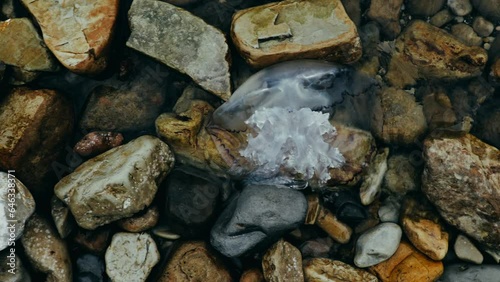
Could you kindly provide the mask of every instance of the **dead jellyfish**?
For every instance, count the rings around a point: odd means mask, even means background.
[[[338,106],[367,91],[373,84],[372,80],[359,73],[351,67],[327,62],[310,60],[301,60],[278,64],[262,70],[252,76],[232,95],[230,99],[215,111],[207,128],[221,155],[231,167],[231,174],[251,182],[300,187],[306,186],[310,180],[324,185],[330,178],[329,169],[341,167],[345,161],[338,149],[331,145],[336,135],[336,129],[330,122],[330,117],[334,115]]]

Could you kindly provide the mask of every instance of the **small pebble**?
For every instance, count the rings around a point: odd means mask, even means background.
[[[73,150],[77,153],[82,156],[93,156],[97,155],[117,146],[121,145],[123,141],[123,137],[121,133],[108,132],[102,131],[97,131],[86,134],[75,146]]]
[[[471,241],[465,236],[460,234],[456,239],[454,247],[455,252],[458,258],[462,260],[467,262],[471,262],[477,264],[481,264],[483,261],[483,256],[481,253]]]
[[[453,20],[454,16],[451,14],[449,10],[445,9],[443,10],[442,10],[433,16],[430,20],[430,24],[439,27],[443,26]]]
[[[463,23],[458,23],[460,24],[456,24],[451,27],[451,33],[456,37],[469,46],[480,46],[482,43],[482,38],[477,35],[473,29],[473,28]]]
[[[490,35],[493,31],[494,29],[494,25],[490,22],[480,16],[479,16],[474,19],[473,24],[472,26],[474,30],[479,36],[486,37]]]
[[[262,267],[264,276],[266,281],[281,281],[300,282],[304,281],[302,265],[302,256],[299,250],[291,244],[283,240],[280,240],[269,248],[262,259]]]
[[[469,0],[448,0],[447,2],[448,6],[450,9],[455,15],[462,16],[468,15],[472,10],[472,5]]]
[[[402,229],[397,224],[388,222],[386,223],[382,223],[367,231],[359,237],[356,243],[356,248],[354,260],[355,265],[362,268],[372,266],[389,259],[397,250],[402,236]]]

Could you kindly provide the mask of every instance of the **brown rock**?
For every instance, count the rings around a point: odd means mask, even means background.
[[[174,251],[165,268],[162,275],[158,281],[159,282],[175,281],[180,282],[198,281],[215,282],[232,281],[230,274],[221,263],[220,259],[213,252],[207,248],[206,244],[202,242],[192,241],[182,243],[175,251]]]
[[[474,239],[494,249],[500,245],[500,223],[498,219],[500,215],[500,151],[496,148],[485,143],[469,134],[459,137],[452,138],[444,137],[432,137],[424,141],[424,156],[426,164],[422,178],[422,190],[436,207],[443,218],[450,224],[458,228]]]
[[[477,47],[469,47],[464,44],[445,31],[419,20],[412,22],[398,38],[395,44],[395,51],[391,59],[386,77],[389,83],[394,86],[402,88],[406,86],[415,84],[418,79],[442,79],[449,80],[469,78],[479,76],[487,61],[487,53],[483,48]]]
[[[254,67],[261,68],[279,62],[293,59],[308,58],[319,58],[331,61],[346,63],[354,62],[361,57],[362,51],[359,37],[355,25],[348,16],[339,0],[322,0],[308,1],[288,0],[255,7],[239,11],[234,15],[231,30],[231,36],[238,50],[249,64]]]
[[[262,267],[265,279],[265,280],[270,282],[287,281],[293,282],[295,281],[300,282],[304,281],[302,266],[302,257],[300,251],[295,247],[289,243],[281,239],[267,250],[262,259]]]
[[[401,224],[403,230],[412,244],[420,251],[432,259],[437,261],[443,259],[447,253],[449,236],[444,228],[440,218],[437,214],[435,214],[431,206],[422,198],[418,199],[411,197],[406,197],[403,204],[401,218]]]
[[[16,18],[4,22],[0,22],[0,39],[2,43],[0,46],[0,60],[6,64],[19,67],[27,71],[53,71],[57,70],[57,65],[51,54],[44,44],[30,20],[26,18]]]
[[[484,43],[481,37],[477,35],[477,34],[473,29],[473,28],[468,25],[464,23],[460,23],[453,25],[451,28],[451,34],[453,35],[465,44],[469,46],[480,46]]]
[[[401,31],[399,20],[401,8],[404,0],[372,0],[367,14],[369,18],[377,22],[382,26],[381,30],[391,39],[395,38]]]
[[[387,260],[374,266],[370,267],[370,271],[376,274],[382,282],[412,281],[427,282],[436,281],[442,274],[444,269],[442,262],[438,262],[431,260],[416,250],[408,243],[402,241],[399,246],[395,254]]]
[[[324,258],[312,258],[314,259],[309,259],[304,262],[304,274],[306,282],[327,282],[334,281],[365,282],[377,282],[378,280],[375,276],[364,270],[356,268],[348,264],[342,262]]]
[[[86,134],[75,146],[73,150],[77,153],[82,156],[93,156],[97,155],[117,146],[121,145],[123,141],[123,137],[121,133],[107,132],[101,131],[97,131]]]
[[[245,270],[241,276],[239,281],[242,282],[265,282],[264,277],[262,273],[259,269],[255,268]]]
[[[127,231],[132,232],[142,232],[149,229],[153,227],[157,224],[159,217],[159,211],[157,206],[152,206],[147,209],[145,213],[140,215],[136,215],[132,217],[120,220],[117,223],[120,227]]]
[[[22,2],[35,18],[41,27],[45,43],[52,52],[63,65],[73,72],[88,74],[95,74],[100,72],[106,68],[107,62],[107,50],[110,44],[117,14],[119,1],[115,0],[97,1],[89,2],[80,0],[60,1],[38,0],[40,1],[22,0]]]
[[[62,95],[52,90],[32,90],[25,88],[15,88],[0,104],[0,147],[0,169],[14,169],[18,178],[28,187],[32,193],[42,191],[47,184],[43,182],[52,169],[52,164],[58,157],[73,127],[73,120],[72,107]]]

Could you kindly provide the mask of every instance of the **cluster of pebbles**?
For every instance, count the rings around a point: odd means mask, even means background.
[[[147,0],[57,1],[4,0],[0,4],[0,281],[413,281],[498,281],[500,266],[500,5],[498,0],[289,0],[278,2],[251,0]],[[239,131],[210,127],[215,109],[231,100],[232,94],[258,70],[289,60],[291,68],[309,66],[302,59],[324,60],[348,66],[367,77],[375,86],[360,96],[368,99],[343,99],[329,123],[336,128],[330,144],[342,153],[342,166],[329,168],[327,183],[308,182],[299,191],[281,183],[250,181],[232,165],[248,135]],[[351,76],[323,76],[313,85],[334,89],[355,83]],[[249,98],[236,100],[232,115],[244,109],[248,116],[259,102]]]

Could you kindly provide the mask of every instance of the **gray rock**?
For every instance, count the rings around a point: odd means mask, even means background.
[[[155,242],[149,234],[145,233],[127,233],[122,232],[114,234],[111,243],[106,251],[105,258],[106,272],[112,281],[146,281],[153,267],[157,264],[160,259],[160,255]]]
[[[15,176],[14,172],[8,173],[4,172],[0,172],[0,251],[10,246],[14,246],[14,241],[18,239],[22,234],[25,226],[25,223],[35,210],[35,202],[30,192]]]
[[[105,270],[104,261],[98,256],[90,254],[84,254],[77,257],[76,260],[76,270],[74,276],[76,282],[104,282],[104,272]]]
[[[438,282],[469,282],[473,281],[484,282],[497,282],[500,275],[500,265],[483,265],[479,266],[464,264],[453,264],[445,267],[443,275],[438,279]]]
[[[72,173],[57,183],[54,189],[56,196],[68,205],[78,224],[83,228],[92,229],[119,219],[131,216],[149,206],[155,196],[158,186],[173,166],[174,157],[168,146],[159,139],[152,136],[142,136],[126,144],[112,149],[82,164]]]
[[[477,35],[473,28],[466,24],[462,23],[458,23],[458,24],[452,26],[451,29],[451,33],[456,37],[459,39],[464,43],[469,46],[480,46],[483,42],[482,38]]]
[[[480,16],[476,17],[475,17],[474,21],[472,26],[474,30],[479,36],[486,37],[490,35],[493,31],[494,30],[494,26],[491,22]]]
[[[307,200],[301,192],[287,188],[279,188],[271,186],[264,186],[252,185],[244,188],[241,194],[232,199],[229,204],[219,217],[211,232],[211,244],[220,252],[229,257],[234,257],[241,256],[260,244],[265,244],[277,239],[284,233],[297,227],[304,222],[307,209]]]
[[[445,0],[411,0],[407,1],[408,8],[406,9],[409,13],[413,15],[426,16],[431,16],[437,13],[443,6],[445,2]]]
[[[472,10],[472,5],[470,1],[471,0],[448,0],[447,2],[448,6],[453,13],[458,16],[464,16],[469,14]]]
[[[436,14],[430,19],[430,23],[435,26],[438,27],[440,27],[446,24],[454,19],[454,17],[448,9],[443,9],[445,10],[442,10]]]
[[[475,9],[478,10],[481,15],[489,19],[496,21],[500,20],[500,4],[498,0],[472,0],[472,3]]]
[[[481,253],[471,241],[465,236],[460,234],[456,239],[454,246],[454,250],[458,258],[462,260],[467,262],[471,262],[477,264],[481,264],[483,261],[483,256]]]
[[[385,222],[387,223],[382,223],[372,228],[361,235],[356,242],[356,248],[354,260],[355,265],[362,268],[372,266],[388,259],[395,253],[399,245],[402,234],[401,228],[397,224]]]
[[[25,266],[20,256],[15,253],[11,253],[7,248],[7,250],[0,252],[0,281],[5,282],[31,282],[31,278],[28,271]]]
[[[389,197],[384,201],[382,206],[379,208],[378,213],[381,222],[389,222],[398,223],[399,221],[399,217],[401,205],[399,200],[393,197]]]
[[[134,0],[129,11],[129,21],[131,29],[131,35],[127,42],[127,46],[154,58],[167,65],[179,71],[188,75],[203,88],[225,100],[229,98],[231,92],[230,85],[229,64],[227,60],[229,56],[229,51],[224,34],[215,28],[207,24],[201,19],[184,10],[170,4],[153,0]]]

